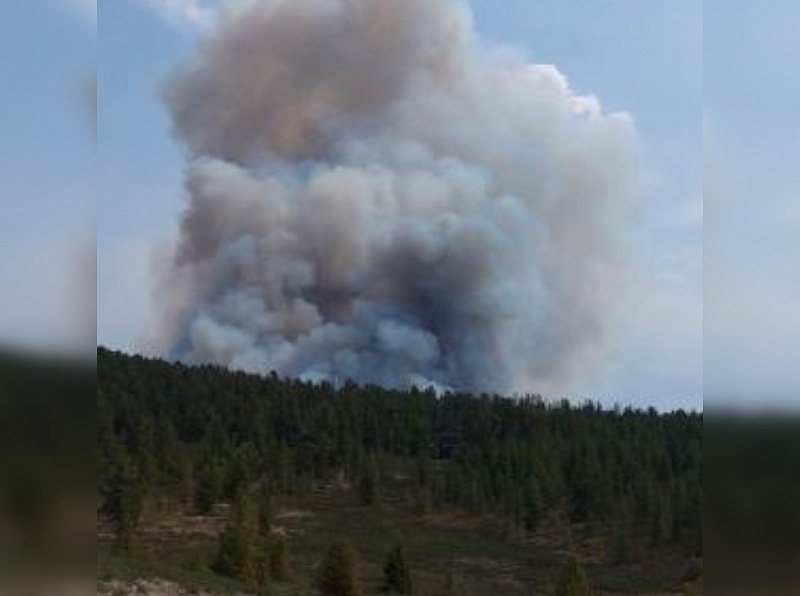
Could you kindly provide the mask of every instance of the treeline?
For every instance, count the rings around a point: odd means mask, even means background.
[[[442,395],[420,390],[397,391],[348,383],[341,387],[239,373],[211,366],[195,367],[98,350],[97,403],[100,468],[99,489],[104,512],[115,524],[121,545],[132,536],[145,497],[171,499],[199,513],[210,512],[214,506],[260,490],[273,495],[291,495],[322,486],[345,486],[367,507],[380,501],[386,493],[424,511],[458,508],[475,516],[493,515],[521,532],[534,532],[543,527],[581,528],[608,541],[613,558],[621,563],[643,557],[651,548],[671,544],[689,556],[703,554],[702,415],[682,412],[660,414],[653,410],[604,410],[594,404],[549,403],[534,395],[512,400],[496,396]]]

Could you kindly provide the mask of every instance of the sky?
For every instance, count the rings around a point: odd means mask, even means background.
[[[88,93],[94,70],[96,43],[94,22],[89,9],[57,0],[9,0],[0,5],[0,175],[3,195],[0,206],[0,342],[30,349],[50,345],[72,346],[81,335],[94,334],[93,311],[95,290],[91,281],[93,267],[95,156],[93,122]]]
[[[796,365],[800,348],[800,284],[800,143],[800,114],[796,108],[800,99],[800,81],[796,76],[796,58],[800,53],[800,40],[796,33],[800,17],[800,6],[796,3],[768,0],[756,4],[740,0],[728,2],[709,0],[706,4],[705,103],[709,175],[706,196],[706,252],[706,397],[712,405],[723,402],[750,409],[754,404],[796,408],[800,403],[800,371]]]
[[[10,199],[0,204],[4,249],[0,262],[14,292],[0,306],[0,329],[13,342],[52,329],[42,311],[57,311],[66,281],[56,288],[47,285],[70,243],[78,244],[94,211],[97,225],[97,342],[133,352],[145,346],[152,296],[152,269],[175,232],[184,204],[182,150],[171,135],[169,118],[160,95],[165,80],[176,67],[192,55],[197,37],[211,25],[217,3],[188,0],[110,0],[99,5],[91,0],[9,0],[0,9],[0,37],[10,50],[0,53],[8,93],[0,93],[0,109],[10,125],[0,137],[0,154],[7,165],[3,183]],[[470,0],[475,28],[488,44],[508,44],[534,62],[555,64],[578,93],[596,96],[606,111],[631,113],[639,135],[644,175],[636,259],[639,273],[634,294],[618,324],[613,358],[582,387],[581,394],[603,401],[663,408],[702,408],[704,383],[703,298],[703,249],[704,113],[711,98],[704,88],[704,9],[702,0],[571,0],[565,3],[539,0]],[[751,3],[737,1],[724,10],[712,3],[712,36],[732,47],[727,35],[753,20]],[[729,57],[712,52],[706,61],[726,64],[715,83],[724,98],[764,92],[768,84],[743,87]],[[97,136],[96,148],[79,103],[71,99],[97,62]],[[742,122],[720,110],[712,116],[747,140],[752,122]],[[777,28],[786,29],[780,11],[794,11],[769,0]],[[741,49],[743,63],[763,77],[754,57]],[[35,152],[48,166],[31,159]],[[790,92],[798,88],[783,79]]]
[[[555,64],[578,93],[597,96],[607,111],[628,111],[635,120],[640,137],[645,175],[637,256],[641,278],[619,328],[614,359],[586,384],[582,394],[610,403],[617,402],[664,408],[703,406],[703,219],[702,196],[703,166],[703,5],[699,0],[642,3],[637,0],[576,0],[564,3],[523,0],[506,0],[501,7],[488,0],[471,0],[475,28],[488,43],[509,44],[535,62]],[[98,59],[98,343],[135,351],[145,339],[149,307],[152,263],[159,258],[158,246],[170,240],[184,205],[182,152],[170,134],[170,122],[159,95],[164,81],[178,64],[192,54],[196,37],[208,25],[211,6],[185,2],[145,2],[141,0],[118,0],[100,5],[98,16],[101,31]]]

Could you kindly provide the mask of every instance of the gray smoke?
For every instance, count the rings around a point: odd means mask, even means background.
[[[604,115],[595,98],[575,96],[555,67],[531,64],[507,49],[492,49],[475,36],[465,4],[449,0],[264,0],[239,5],[222,14],[214,32],[201,41],[197,56],[170,81],[166,94],[176,133],[187,149],[186,187],[190,201],[159,289],[161,341],[173,358],[338,382],[346,378],[392,386],[427,385],[477,391],[551,390],[569,386],[606,347],[609,324],[627,278],[625,250],[639,183],[635,129],[626,114]]]

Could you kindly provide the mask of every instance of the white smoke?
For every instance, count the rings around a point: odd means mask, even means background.
[[[233,8],[220,16],[216,30],[201,41],[198,55],[169,84],[166,94],[176,133],[187,148],[186,188],[190,198],[174,251],[161,275],[159,331],[162,349],[179,359],[335,381],[347,378],[393,386],[415,383],[477,391],[560,390],[571,385],[607,347],[609,324],[628,280],[626,252],[639,186],[636,140],[631,119],[624,114],[604,115],[596,99],[576,95],[553,66],[531,64],[504,49],[490,50],[474,33],[464,4],[449,0],[262,0]]]
[[[214,10],[207,6],[197,0],[146,0],[149,5],[163,18],[169,23],[175,25],[185,25],[202,28],[211,26],[214,19]]]

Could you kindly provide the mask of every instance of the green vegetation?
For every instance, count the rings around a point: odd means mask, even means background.
[[[384,588],[387,592],[398,594],[413,594],[413,588],[410,565],[407,562],[402,546],[398,545],[391,550],[387,558],[384,568],[385,581]]]
[[[130,554],[134,534],[138,525],[142,507],[145,487],[141,480],[138,466],[124,453],[120,453],[114,460],[114,467],[111,471],[102,511],[106,515],[113,525],[115,538],[114,549],[123,554]]]
[[[277,582],[288,582],[291,577],[288,548],[286,540],[283,536],[278,535],[271,547],[269,558],[269,569],[270,579]]]
[[[321,567],[317,585],[320,596],[357,596],[361,593],[356,576],[357,555],[352,547],[345,542],[332,546]]]
[[[572,559],[563,568],[558,578],[555,590],[555,596],[591,596],[592,592],[589,581],[584,571],[576,560]]]
[[[437,594],[440,596],[460,596],[464,593],[459,587],[458,580],[455,572],[451,569],[447,573],[443,590]]]
[[[240,497],[236,501],[229,521],[220,535],[217,555],[212,568],[218,574],[250,584],[256,584],[259,578],[258,567],[257,537],[249,504],[244,497]]]
[[[566,571],[578,569],[595,593],[679,593],[686,567],[702,557],[702,414],[602,409],[594,404],[549,403],[533,395],[510,399],[494,396],[442,395],[420,390],[398,391],[347,384],[341,387],[244,374],[209,366],[192,367],[98,350],[97,408],[101,498],[110,532],[130,545],[108,563],[118,566],[150,558],[203,577],[227,576],[243,589],[299,594],[399,593],[462,594],[466,596],[544,593],[560,587]],[[140,495],[120,525],[120,494]],[[113,543],[101,541],[101,553]]]

